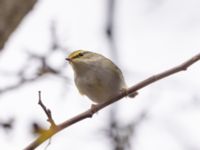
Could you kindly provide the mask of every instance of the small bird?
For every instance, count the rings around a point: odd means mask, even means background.
[[[79,91],[82,95],[85,95],[94,102],[98,104],[108,101],[112,97],[118,93],[123,91],[127,89],[127,87],[122,73],[120,69],[109,59],[100,54],[88,51],[82,50],[77,50],[73,52],[65,59],[70,63],[74,71],[74,77],[75,83]]]

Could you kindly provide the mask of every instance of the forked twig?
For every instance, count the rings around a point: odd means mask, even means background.
[[[55,127],[56,125],[52,117],[51,110],[46,107],[43,103],[41,99],[41,91],[38,91],[39,98],[38,103],[42,108],[46,115],[48,119],[47,120],[49,123],[50,121],[51,127]]]

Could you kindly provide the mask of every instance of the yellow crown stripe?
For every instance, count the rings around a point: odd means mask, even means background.
[[[75,51],[68,56],[68,58],[72,59],[77,58],[83,55],[88,52],[83,50],[78,50],[76,51]],[[81,53],[82,55],[80,55]]]

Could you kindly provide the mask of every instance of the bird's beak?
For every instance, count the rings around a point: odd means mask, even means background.
[[[70,62],[73,60],[70,58],[68,58],[64,59]]]

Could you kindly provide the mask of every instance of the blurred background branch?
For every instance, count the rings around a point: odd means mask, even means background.
[[[116,112],[112,113],[112,111],[111,110],[110,117],[110,121],[106,129],[103,130],[105,134],[106,137],[111,141],[111,145],[113,150],[133,150],[133,148],[132,146],[134,142],[132,142],[132,138],[134,139],[135,132],[140,124],[141,123],[147,118],[147,116],[149,109],[147,108],[148,109],[144,109],[142,113],[141,111],[137,119],[134,120],[130,123],[123,123],[118,120],[116,116]]]
[[[59,42],[58,38],[56,34],[55,22],[53,20],[51,23],[50,30],[49,30],[52,40],[50,47],[46,54],[42,55],[36,54],[31,51],[35,51],[33,50],[26,50],[25,52],[27,56],[27,63],[23,64],[23,68],[22,66],[18,71],[19,72],[7,72],[6,70],[4,71],[1,70],[1,74],[0,75],[13,76],[17,78],[17,82],[10,85],[8,85],[5,87],[0,87],[0,94],[4,94],[4,93],[18,88],[27,83],[33,82],[39,79],[45,75],[50,74],[54,75],[63,79],[68,82],[68,78],[64,75],[63,74],[63,67],[65,67],[65,65],[61,66],[60,68],[56,68],[52,67],[50,63],[48,63],[49,58],[57,52],[59,51],[64,52],[64,48],[59,44]],[[31,66],[35,68],[33,70],[30,75],[30,73],[29,73]],[[33,64],[34,62],[34,66]]]
[[[37,1],[38,0],[0,0],[0,51],[2,50],[5,44],[9,37],[21,22],[23,18],[27,15],[28,11],[29,13],[33,7]]]
[[[7,120],[0,120],[0,127],[1,127],[6,131],[8,132],[13,129],[15,119],[14,121],[14,118],[11,118]]]
[[[103,129],[105,133],[105,137],[110,141],[111,141],[111,146],[113,150],[125,150],[126,146],[130,148],[129,140],[131,136],[133,136],[132,128],[129,128],[129,126],[118,127],[120,126],[120,122],[117,118],[118,106],[117,104],[111,106],[111,109],[109,113],[108,126]],[[105,30],[105,34],[106,34],[109,46],[109,48],[111,56],[115,62],[118,62],[119,64],[118,52],[116,44],[114,35],[115,15],[116,0],[108,0],[106,4],[107,4],[106,26]]]

